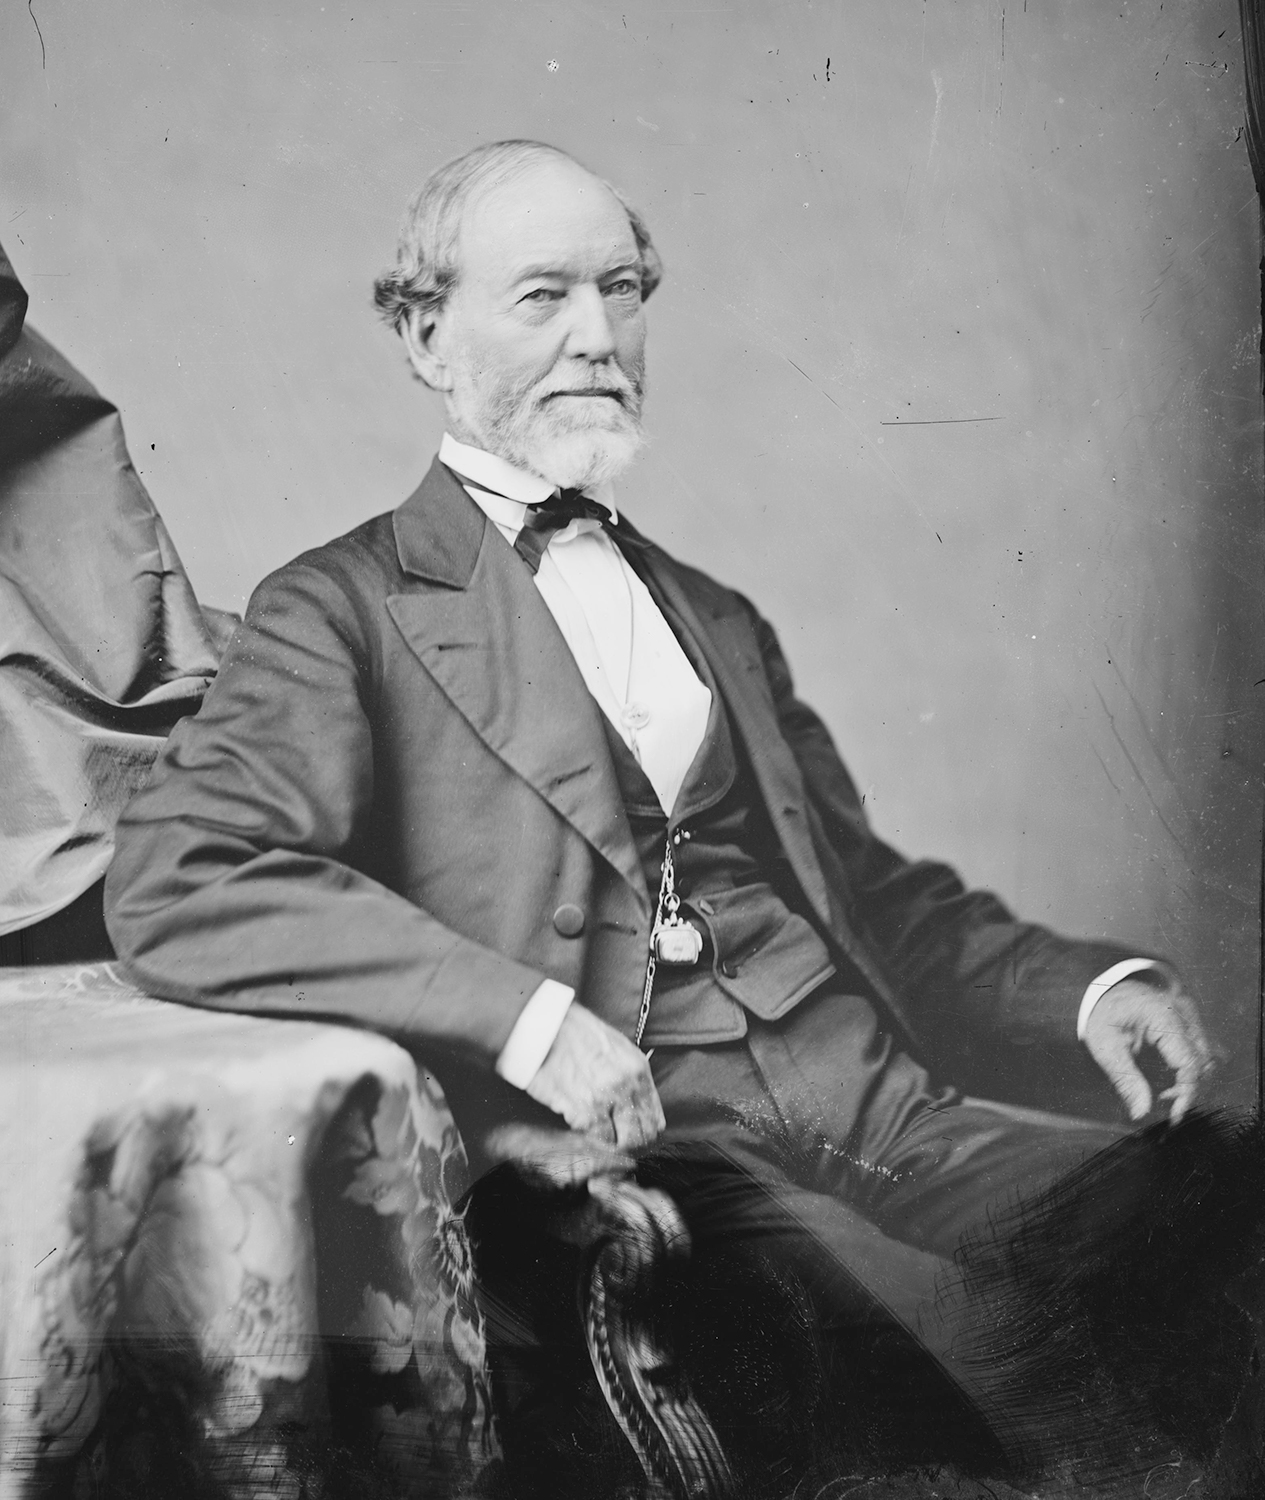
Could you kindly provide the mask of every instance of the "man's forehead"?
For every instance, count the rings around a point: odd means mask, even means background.
[[[538,163],[474,195],[463,215],[458,249],[463,272],[474,279],[505,283],[554,270],[587,274],[637,262],[639,254],[627,211],[606,185],[573,162],[561,159]]]

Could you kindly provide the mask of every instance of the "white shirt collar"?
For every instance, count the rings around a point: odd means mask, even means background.
[[[557,488],[541,477],[486,451],[458,441],[445,432],[438,453],[439,460],[466,478],[495,492],[475,490],[472,497],[495,523],[516,532],[523,526],[526,508],[542,504]],[[605,482],[601,485],[586,487],[585,493],[609,509],[614,520],[618,520],[611,483]],[[588,529],[597,523],[585,521],[572,524]]]

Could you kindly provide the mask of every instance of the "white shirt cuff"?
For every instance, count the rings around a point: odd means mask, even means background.
[[[523,1007],[497,1060],[494,1070],[514,1087],[525,1089],[543,1063],[551,1048],[575,994],[572,988],[552,979],[545,979]]]
[[[1146,971],[1167,974],[1165,966],[1151,959],[1136,958],[1122,961],[1112,966],[1095,978],[1086,989],[1079,1008],[1076,1030],[1077,1039],[1083,1042],[1090,1014],[1101,997],[1115,984],[1132,975]]]

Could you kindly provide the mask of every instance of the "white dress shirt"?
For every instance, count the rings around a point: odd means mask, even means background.
[[[581,517],[551,535],[534,580],[570,649],[588,689],[642,766],[665,812],[669,814],[705,734],[712,699],[648,591],[598,522]],[[548,499],[556,488],[538,476],[444,434],[438,458],[473,483],[464,487],[511,546],[522,529],[527,509]],[[497,1073],[516,1086],[525,1089],[548,1054],[574,995],[573,988],[547,978],[524,1006],[496,1063]],[[1092,1007],[1112,985],[1137,972],[1162,970],[1152,960],[1137,958],[1114,965],[1089,984],[1079,1007],[1076,1034],[1082,1041]],[[618,517],[609,484],[585,491]]]
[[[647,589],[598,522],[581,517],[551,535],[534,580],[554,618],[594,699],[638,760],[666,813],[670,813],[687,773],[703,741],[712,700]],[[516,539],[528,508],[549,498],[555,487],[495,456],[444,435],[438,458],[472,483],[465,488],[511,546]],[[552,979],[544,981],[524,1006],[496,1063],[497,1071],[512,1084],[524,1089],[546,1057],[575,993],[570,987]],[[609,485],[588,492],[618,518]]]
[[[597,521],[581,517],[552,534],[535,577],[536,586],[550,610],[593,697],[639,761],[665,812],[670,813],[704,736],[711,706],[711,692],[698,678],[677,639],[639,577]],[[476,484],[466,488],[512,546],[522,527],[527,509],[546,500],[555,490],[545,480],[445,435],[439,451],[440,460]],[[587,492],[618,519],[609,484]]]

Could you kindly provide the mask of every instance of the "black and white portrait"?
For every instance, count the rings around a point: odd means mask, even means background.
[[[1260,36],[1253,2],[940,0],[660,5],[9,2],[0,21],[0,1368],[0,1495],[614,1497],[1253,1496],[1265,1484],[1260,1086],[1262,559]]]

